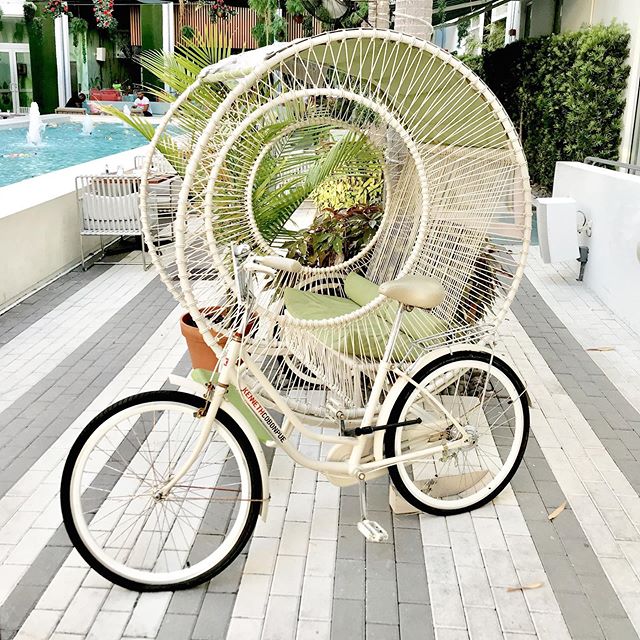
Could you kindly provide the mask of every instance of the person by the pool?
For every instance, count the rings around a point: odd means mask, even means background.
[[[151,117],[152,115],[150,108],[150,102],[148,98],[144,95],[143,91],[138,91],[137,96],[134,102],[134,106],[140,108],[142,112],[145,117]]]
[[[66,103],[65,107],[70,108],[83,108],[83,104],[86,99],[86,94],[82,93],[72,95],[70,99]]]

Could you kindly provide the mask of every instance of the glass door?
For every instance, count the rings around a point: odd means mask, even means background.
[[[14,110],[13,105],[13,86],[12,63],[12,56],[10,51],[0,50],[0,111],[5,112]]]
[[[32,78],[29,48],[27,44],[15,44],[1,43],[0,48],[0,111],[21,112],[26,112],[33,98]]]
[[[31,66],[29,50],[15,51],[16,65],[16,83],[17,99],[19,111],[27,110],[33,100],[33,91]]]

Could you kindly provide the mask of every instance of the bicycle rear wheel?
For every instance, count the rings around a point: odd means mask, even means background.
[[[392,429],[386,432],[384,442],[385,458],[425,450],[425,456],[389,468],[390,477],[401,496],[419,510],[438,515],[451,515],[480,507],[493,499],[504,489],[519,466],[525,451],[529,430],[529,413],[525,389],[519,377],[502,359],[484,352],[464,351],[445,355],[428,364],[413,376],[414,384],[408,383],[399,396],[389,417],[390,422],[420,419],[420,424]],[[466,430],[470,437],[470,442],[460,449],[452,446],[463,437],[451,417]],[[415,385],[426,388],[444,410],[432,402]],[[431,455],[427,451],[436,447],[443,447],[442,453]]]
[[[157,391],[131,396],[109,407],[92,420],[73,445],[63,471],[61,489],[61,503],[64,522],[72,542],[89,565],[107,579],[126,588],[144,591],[190,588],[209,579],[224,569],[242,550],[254,530],[263,497],[261,475],[255,453],[242,429],[223,411],[219,410],[211,435],[191,468],[164,498],[157,492],[189,457],[200,434],[202,421],[196,412],[204,403],[202,398],[175,391]]]

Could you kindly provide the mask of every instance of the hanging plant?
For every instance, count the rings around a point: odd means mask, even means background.
[[[367,17],[369,4],[367,1],[351,2],[341,2],[337,4],[349,6],[350,10],[345,13],[337,23],[326,6],[327,3],[322,0],[305,0],[304,4],[308,7],[310,12],[317,18],[328,28],[359,28]]]
[[[216,22],[219,20],[227,20],[237,14],[237,10],[227,5],[224,0],[214,0],[209,6],[209,15],[211,22]]]
[[[23,4],[23,13],[26,24],[32,23],[32,22],[36,16],[37,8],[34,2],[28,1]]]
[[[113,0],[93,0],[93,10],[96,21],[97,27],[101,29],[109,30],[113,28],[112,25],[117,23],[113,15],[113,10],[114,4]]]
[[[72,15],[68,7],[66,0],[48,0],[48,2],[46,3],[43,11],[44,15],[56,18],[63,15],[71,16]]]
[[[85,37],[88,31],[88,22],[82,18],[76,17],[72,17],[69,23],[69,31],[72,37],[72,41],[75,48],[80,44],[82,45],[82,51],[83,61],[85,64],[87,60],[86,41]]]
[[[118,20],[113,16],[109,25],[106,29],[107,35],[110,40],[114,43],[118,42],[117,41],[118,33]]]
[[[37,42],[41,42],[43,39],[44,27],[43,22],[44,22],[42,17],[35,17],[31,20],[29,28],[33,37]]]
[[[191,40],[194,38],[195,34],[196,33],[194,28],[190,25],[183,25],[181,29],[181,34],[183,39],[186,40]]]
[[[309,228],[299,233],[291,240],[285,242],[283,246],[287,251],[287,257],[295,259],[307,266],[320,267],[329,267],[354,257],[370,242],[382,222],[383,208],[378,205],[358,205],[341,209],[327,208],[317,215]]]
[[[287,13],[292,15],[295,22],[302,23],[304,18],[305,10],[301,0],[286,0],[285,6]]]

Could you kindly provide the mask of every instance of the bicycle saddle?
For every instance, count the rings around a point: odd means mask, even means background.
[[[433,309],[443,301],[445,294],[442,284],[437,280],[429,277],[416,275],[405,275],[403,277],[381,284],[379,288],[379,292],[387,297],[408,306],[424,309]]]

